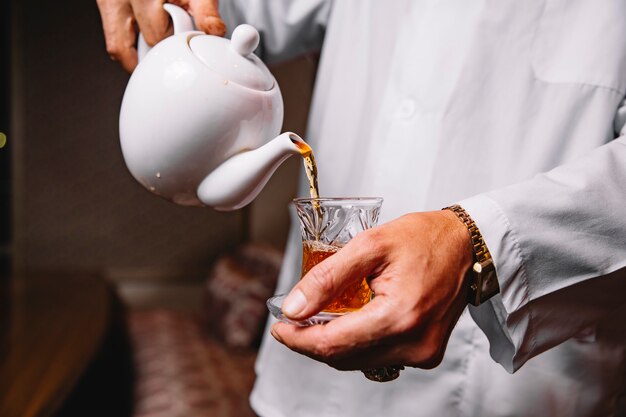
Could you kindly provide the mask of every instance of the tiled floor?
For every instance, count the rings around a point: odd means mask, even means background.
[[[256,354],[254,351],[234,351],[207,337],[192,314],[161,309],[129,313],[129,326],[132,345],[136,379],[135,406],[135,417],[251,417],[255,415],[249,406],[248,397],[254,381],[254,372],[253,367]]]

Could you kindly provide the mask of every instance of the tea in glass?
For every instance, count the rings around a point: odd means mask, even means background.
[[[293,200],[300,222],[303,246],[302,277],[317,264],[336,253],[355,236],[362,231],[375,226],[377,222],[382,202],[382,198],[301,198]],[[334,313],[343,313],[356,310],[364,306],[372,298],[372,292],[367,283],[365,277],[352,284],[322,311]]]

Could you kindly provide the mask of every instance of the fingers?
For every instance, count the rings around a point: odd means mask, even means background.
[[[282,310],[289,319],[299,320],[309,317],[321,310],[330,303],[346,288],[353,283],[371,275],[375,275],[377,271],[384,267],[383,263],[384,255],[377,245],[373,237],[374,233],[369,231],[357,236],[343,248],[311,269],[297,284],[283,303]]]
[[[297,352],[326,363],[339,370],[358,370],[395,365],[405,365],[427,369],[433,368],[441,362],[448,339],[439,331],[428,331],[424,328],[405,333],[398,324],[398,318],[393,315],[395,310],[381,305],[381,299],[375,299],[362,309],[323,325],[301,327],[280,323],[275,323],[271,330],[272,335],[280,342]]]
[[[106,43],[107,52],[112,59],[118,61],[126,71],[132,72],[137,64],[137,52],[135,47],[136,35],[132,8],[128,0],[98,0],[97,3],[100,11]]]
[[[378,344],[387,342],[397,334],[390,319],[391,311],[384,296],[373,300],[361,309],[334,320],[323,326],[299,327],[277,322],[272,328],[272,335],[278,340],[293,350],[324,362],[335,361]]]
[[[197,28],[209,34],[219,36],[224,36],[226,32],[226,26],[219,13],[219,0],[169,0],[170,3],[175,4],[185,9],[194,17],[195,23]]]
[[[132,6],[132,10],[140,30],[144,37],[148,45],[153,46],[161,40],[168,36],[172,33],[172,27],[168,13],[163,9],[163,0],[130,0]]]
[[[401,365],[426,369],[432,369],[439,365],[443,359],[445,350],[440,341],[433,338],[430,340],[426,337],[424,338],[411,338],[402,342],[388,343],[379,345],[340,359],[326,361],[330,366],[343,371],[367,369]]]
[[[132,72],[138,63],[136,46],[137,32],[134,25],[137,24],[147,44],[153,46],[172,33],[172,25],[168,14],[163,8],[163,0],[96,0],[100,11],[106,42],[107,52],[113,60],[119,61],[126,71]],[[219,14],[218,0],[172,0],[171,3],[176,4],[186,9],[195,19],[197,27],[207,33],[220,36],[225,35],[226,27]]]
[[[188,0],[188,12],[194,17],[197,28],[211,35],[224,36],[226,32],[226,25],[222,20],[219,11],[218,0]]]

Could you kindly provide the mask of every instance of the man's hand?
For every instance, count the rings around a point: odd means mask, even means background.
[[[338,252],[313,268],[295,287],[283,304],[283,311],[288,317],[298,320],[313,315],[322,309],[350,283],[367,277],[375,296],[365,307],[322,326],[299,327],[277,322],[271,330],[274,337],[292,349],[342,370],[366,369],[394,365],[405,365],[423,368],[433,368],[441,362],[451,332],[467,303],[466,273],[471,265],[473,254],[468,231],[451,211],[443,211],[409,214],[389,223],[361,233]]]
[[[171,23],[168,15],[163,8],[163,0],[97,0],[98,7],[101,15],[106,42],[106,49],[112,59],[119,61],[123,68],[129,72],[133,71],[137,64],[137,57],[136,42],[139,30],[143,35],[148,45],[152,46],[172,33]],[[171,0],[170,3],[180,6],[193,16],[198,29],[213,35],[223,36],[226,30],[225,24],[221,19],[218,8],[218,0]]]

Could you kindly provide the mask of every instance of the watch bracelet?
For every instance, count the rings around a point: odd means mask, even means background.
[[[458,203],[441,210],[451,210],[466,227],[469,233],[473,250],[474,260],[473,267],[468,270],[468,275],[470,275],[470,282],[468,296],[468,301],[473,305],[477,306],[492,296],[499,292],[499,288],[495,273],[491,255],[486,245],[478,227],[469,214]],[[488,273],[492,273],[494,279],[484,278]],[[487,265],[487,270],[482,268]],[[475,267],[480,266],[479,271]]]
[[[451,210],[464,224],[468,230],[473,248],[475,259],[476,262],[483,263],[486,261],[491,260],[491,255],[485,243],[482,235],[476,224],[467,212],[458,204],[443,208],[443,210]]]

